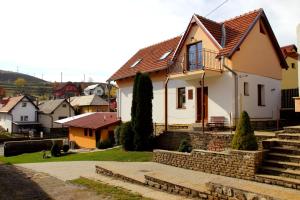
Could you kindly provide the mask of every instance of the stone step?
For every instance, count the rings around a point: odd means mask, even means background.
[[[264,141],[266,142],[274,144],[273,145],[273,146],[288,147],[293,147],[297,149],[300,149],[300,140],[287,140],[275,138],[273,139],[269,139]]]
[[[292,140],[300,140],[300,133],[279,133],[281,134],[277,134],[277,136],[279,139]]]
[[[271,167],[264,166],[260,168],[261,172],[272,175],[274,175],[296,179],[300,180],[300,170],[284,169],[283,168]]]
[[[300,155],[300,149],[295,148],[291,147],[271,147],[270,150],[270,152],[279,153],[287,154],[292,155]]]
[[[256,181],[269,184],[281,186],[295,189],[300,190],[300,180],[296,179],[289,178],[285,177],[272,175],[266,174],[257,174],[256,177]]]
[[[267,159],[273,160],[284,161],[296,163],[300,163],[300,156],[298,155],[293,155],[280,153],[276,153],[270,152],[271,153],[267,153],[266,158],[267,156]]]
[[[274,167],[285,169],[300,170],[300,165],[299,163],[289,162],[281,161],[273,160],[269,160],[265,159],[263,162],[263,166]]]
[[[300,126],[290,126],[286,127],[283,127],[284,131],[287,133],[300,133]]]

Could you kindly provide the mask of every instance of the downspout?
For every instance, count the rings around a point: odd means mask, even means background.
[[[165,132],[169,131],[168,130],[168,88],[169,76],[167,73],[167,77],[165,83],[165,117],[164,115],[165,119]]]
[[[224,56],[221,57],[222,61],[222,66],[229,71],[234,75],[234,89],[235,87],[234,102],[235,106],[234,107],[235,110],[234,111],[235,115],[234,124],[236,127],[236,121],[238,118],[238,75],[235,71],[230,68],[225,64],[225,60]]]
[[[205,131],[204,128],[204,89],[205,79],[204,81],[205,77],[205,70],[203,74],[202,73],[201,85],[202,89],[201,87],[201,107],[202,105],[201,112],[202,127],[202,131],[203,135]]]

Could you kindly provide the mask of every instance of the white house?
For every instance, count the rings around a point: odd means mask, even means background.
[[[92,95],[94,94],[99,96],[103,96],[105,93],[105,89],[102,85],[98,84],[93,84],[95,85],[91,85],[85,88],[84,91],[84,95]]]
[[[37,114],[38,116],[38,108],[28,97],[24,96],[16,96],[18,97],[13,97],[9,99],[8,103],[3,106],[0,110],[0,126],[1,126],[9,132],[13,132],[16,133],[33,131],[37,130],[38,126],[39,126],[38,119]]]
[[[148,72],[152,80],[154,97],[153,102],[153,122],[164,124],[192,124],[202,122],[206,123],[211,121],[213,117],[223,117],[228,126],[234,126],[241,110],[247,110],[252,121],[268,122],[279,119],[282,68],[286,68],[287,66],[273,31],[263,10],[259,9],[222,22],[216,22],[198,15],[193,15],[183,35],[141,49],[132,57],[115,73],[108,80],[116,82],[119,88],[117,100],[118,104],[118,114],[122,121],[130,121],[133,82],[136,72]]]
[[[39,115],[38,117],[41,124],[43,128],[43,131],[47,133],[51,132],[51,129],[61,128],[63,127],[59,124],[55,123],[56,120],[60,120],[66,118],[71,117],[75,115],[75,111],[74,109],[66,99],[58,99],[54,100],[51,100],[45,101],[40,104],[39,105]]]

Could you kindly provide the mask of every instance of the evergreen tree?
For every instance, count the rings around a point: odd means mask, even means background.
[[[152,82],[148,74],[141,74],[138,81],[136,89],[136,107],[135,122],[132,126],[134,134],[134,140],[135,150],[141,151],[144,150],[148,150],[152,147],[151,142],[152,144],[153,125],[152,114],[152,109],[153,89]]]
[[[235,134],[232,141],[232,147],[233,149],[244,150],[257,150],[258,148],[257,141],[250,123],[250,119],[247,112],[245,111],[243,111],[240,116],[239,122],[235,132]]]
[[[140,72],[137,72],[134,80],[133,91],[132,101],[131,112],[131,119],[132,127],[134,127],[136,123],[136,115],[137,99],[137,90],[141,74]]]

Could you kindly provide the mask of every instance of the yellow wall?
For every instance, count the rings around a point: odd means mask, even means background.
[[[253,28],[240,47],[240,50],[235,52],[231,60],[233,69],[237,71],[242,72],[250,73],[275,79],[280,80],[282,79],[282,70],[279,59],[274,49],[270,39],[266,31],[265,30],[266,34],[260,33],[259,24],[259,20]]]
[[[75,141],[77,145],[81,148],[96,148],[96,141],[95,134],[95,130],[93,130],[93,135],[92,137],[88,136],[90,135],[84,136],[84,128],[70,127],[69,128],[69,140],[71,141]]]
[[[298,62],[297,60],[287,56],[286,61],[289,67],[286,71],[286,69],[282,69],[282,77],[281,88],[284,89],[293,89],[298,88]],[[295,68],[292,68],[292,63],[295,63]]]
[[[106,105],[101,105],[97,106],[81,106],[79,110],[80,114],[91,112],[108,112],[108,106]]]
[[[93,136],[91,137],[90,138],[89,134],[86,136],[84,136],[84,128],[70,127],[69,128],[69,140],[71,141],[75,141],[76,144],[81,148],[96,148],[96,141],[95,130],[93,130]],[[100,130],[100,141],[104,141],[108,139],[109,137],[108,132],[114,130],[116,126],[114,125],[115,126],[110,126],[106,128]]]

